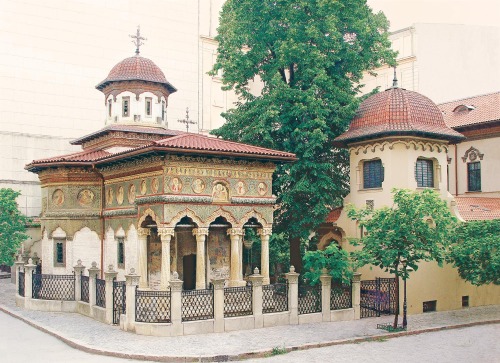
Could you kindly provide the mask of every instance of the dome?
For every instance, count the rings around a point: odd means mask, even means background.
[[[96,87],[100,91],[109,84],[113,82],[124,81],[134,81],[134,80],[151,82],[165,85],[170,93],[176,92],[176,88],[171,85],[167,80],[163,72],[154,62],[147,58],[136,55],[125,59],[120,62],[113,67],[105,80],[99,83]]]
[[[419,93],[396,87],[392,87],[383,92],[374,95],[363,101],[358,109],[354,118],[350,124],[348,131],[336,138],[334,143],[344,146],[350,143],[388,136],[417,136],[456,142],[463,140],[464,136],[448,127],[445,123],[441,112],[433,101]]]

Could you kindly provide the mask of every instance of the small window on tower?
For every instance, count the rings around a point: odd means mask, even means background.
[[[417,183],[417,187],[422,188],[434,188],[434,165],[433,160],[418,158],[415,167],[415,176]]]
[[[165,101],[162,101],[162,121],[166,120],[165,119]]]
[[[382,183],[384,179],[384,172],[381,160],[379,158],[374,160],[364,161],[363,166],[363,188],[365,189],[378,188],[382,188]]]
[[[112,115],[112,101],[110,98],[108,101],[108,117],[111,117]]]
[[[130,97],[123,97],[122,102],[122,116],[125,117],[129,117],[130,113]]]
[[[117,249],[118,247],[117,254],[117,262],[118,268],[124,268],[125,258],[124,239],[123,237],[119,237],[118,240]]]
[[[146,98],[145,99],[145,108],[146,116],[151,116],[152,112],[152,98],[148,97]]]

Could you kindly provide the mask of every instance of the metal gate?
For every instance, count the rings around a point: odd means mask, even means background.
[[[125,313],[126,305],[126,286],[125,281],[113,281],[113,324],[119,324],[120,320],[120,315]]]
[[[378,317],[382,315],[388,315],[395,314],[397,307],[396,282],[395,278],[377,278],[374,280],[369,280],[361,281],[360,308],[361,318],[374,317]]]

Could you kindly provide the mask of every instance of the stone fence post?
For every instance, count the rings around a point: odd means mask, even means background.
[[[352,283],[352,306],[354,309],[354,319],[360,319],[360,285],[361,273],[355,273],[353,274]]]
[[[82,265],[82,261],[80,259],[77,261],[77,265],[74,266],[75,280],[75,301],[81,301],[81,277],[83,272],[85,268],[86,267]]]
[[[24,305],[26,306],[24,307],[31,308],[30,303],[30,301],[33,297],[33,273],[37,266],[32,263],[32,259],[30,258],[27,262],[29,263],[24,266],[25,278],[25,300],[29,303]]]
[[[298,279],[300,274],[295,272],[295,268],[292,264],[290,267],[290,272],[285,274],[285,277],[288,281],[289,292],[288,293],[288,306],[290,314],[290,325],[298,324]]]
[[[18,255],[18,259],[19,260],[15,261],[15,275],[14,273],[15,278],[16,290],[17,292],[19,290],[18,285],[19,277],[19,273],[24,267],[24,262],[22,259],[21,255]]]
[[[125,275],[126,283],[126,319],[125,330],[135,332],[135,326],[136,304],[136,290],[139,283],[139,275],[135,274],[135,269],[131,267],[129,275]],[[120,318],[120,323],[122,320]]]
[[[252,297],[253,314],[254,316],[255,328],[263,328],[264,325],[263,320],[263,287],[262,287],[265,277],[261,275],[259,269],[256,267],[254,270],[254,274],[249,276],[249,280],[251,281],[253,290]]]
[[[172,273],[172,280],[170,281],[171,293],[171,313],[172,331],[172,335],[176,336],[183,335],[182,316],[182,289],[183,281],[178,278],[179,277],[177,272]]]
[[[40,259],[36,251],[35,253],[34,251],[32,259],[33,263],[33,264],[37,266],[39,262]]]
[[[215,278],[211,279],[213,287],[214,299],[214,332],[224,332],[225,328],[224,315],[224,292],[225,278]]]
[[[327,322],[331,321],[330,307],[330,303],[331,287],[332,276],[328,274],[327,270],[323,269],[320,279],[322,287],[322,321]]]
[[[100,273],[100,269],[97,267],[97,263],[95,261],[91,263],[91,268],[88,269],[89,275],[89,303],[91,315],[93,316],[93,311],[92,307],[95,306],[96,302],[96,281],[97,275],[98,277]]]
[[[106,322],[109,324],[113,324],[113,294],[114,290],[113,283],[117,276],[118,272],[114,270],[114,265],[110,264],[107,271],[104,272],[105,284],[105,294],[106,308],[105,306],[106,312]]]

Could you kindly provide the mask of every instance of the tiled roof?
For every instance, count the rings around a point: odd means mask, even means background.
[[[164,84],[171,94],[177,90],[167,80],[163,72],[154,62],[147,58],[136,55],[137,56],[130,57],[123,60],[114,66],[108,75],[106,79],[99,83],[96,87],[97,89],[102,90],[105,86],[111,82],[138,80]]]
[[[467,221],[476,220],[485,220],[500,219],[500,198],[476,197],[470,197],[456,196],[455,199],[457,204],[458,210],[463,219]]]
[[[114,124],[107,126],[102,129],[77,139],[70,142],[74,145],[79,145],[85,142],[94,138],[102,135],[108,132],[114,131],[129,132],[147,134],[154,134],[162,136],[173,136],[180,135],[186,133],[183,131],[171,130],[164,127],[158,126],[152,126],[150,127],[146,126]]]
[[[64,155],[43,159],[35,160],[31,163],[27,165],[29,166],[35,164],[53,163],[66,162],[91,162],[99,160],[112,154],[104,150],[96,149],[92,149],[90,150],[86,150],[75,153]]]
[[[184,150],[201,151],[209,151],[215,153],[248,154],[262,156],[268,156],[296,160],[295,154],[266,148],[259,147],[241,143],[229,141],[217,138],[205,136],[199,134],[185,133],[185,134],[161,140],[155,142],[155,145],[168,148],[172,148]]]
[[[500,92],[493,93],[467,98],[439,104],[438,108],[442,111],[445,123],[450,127],[457,128],[485,123],[488,122],[500,120]]]
[[[338,220],[343,209],[343,207],[339,207],[330,211],[325,220],[326,223],[333,223],[337,221]]]
[[[385,136],[395,135],[422,136],[453,141],[461,141],[464,136],[448,127],[445,123],[438,107],[428,98],[416,92],[406,90],[401,88],[394,87],[372,96],[363,101],[357,111],[355,116],[350,125],[349,130],[335,139],[336,144],[346,145],[348,143]]]

